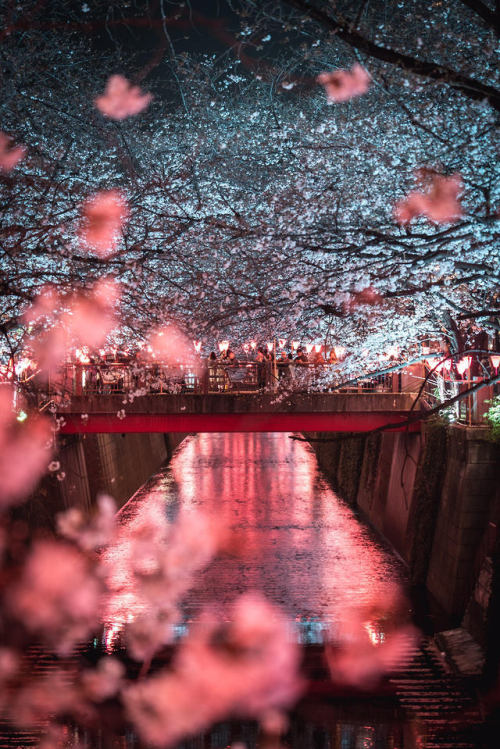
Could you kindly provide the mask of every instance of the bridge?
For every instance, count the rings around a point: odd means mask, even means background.
[[[420,431],[420,419],[425,412],[413,409],[415,393],[362,392],[304,393],[283,394],[277,393],[188,393],[138,396],[130,402],[125,394],[104,394],[75,395],[65,404],[54,405],[62,434],[108,433],[241,432],[366,432],[382,428],[394,431]]]

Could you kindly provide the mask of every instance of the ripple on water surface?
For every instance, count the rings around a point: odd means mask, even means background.
[[[331,625],[335,630],[335,622],[346,608],[384,599],[388,588],[402,576],[401,566],[373,537],[370,531],[361,524],[349,506],[338,497],[320,473],[314,453],[309,444],[291,439],[287,434],[222,433],[190,435],[181,445],[170,464],[137,493],[121,512],[121,533],[119,543],[107,553],[118,560],[130,537],[146,515],[173,520],[181,513],[200,512],[209,514],[218,524],[236,532],[241,541],[238,555],[219,557],[197,576],[183,606],[186,619],[195,618],[202,605],[214,602],[224,604],[246,590],[260,590],[311,634],[311,622],[320,633],[322,626]],[[106,623],[116,633],[121,628],[120,611],[131,617],[145,606],[123,566],[120,599]]]

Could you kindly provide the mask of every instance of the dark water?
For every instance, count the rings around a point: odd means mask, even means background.
[[[286,434],[200,434],[186,438],[167,467],[143,487],[121,511],[121,541],[108,552],[115,562],[127,555],[127,543],[146,516],[178,518],[184,513],[206,512],[222,526],[235,532],[241,540],[237,555],[218,558],[196,577],[194,586],[187,595],[183,609],[185,620],[195,619],[201,607],[214,602],[224,605],[246,590],[259,590],[284,610],[290,621],[291,635],[306,644],[320,643],[334,632],[346,609],[383,600],[396,581],[404,582],[402,566],[335,493],[321,474],[313,451],[307,443],[293,440]],[[333,699],[321,697],[304,700],[293,714],[287,745],[298,749],[396,747],[408,746],[400,714],[390,699],[351,696]],[[141,612],[145,605],[123,566],[121,572],[124,588],[106,616],[107,643],[111,646],[118,640],[124,620]],[[245,740],[249,748],[260,745],[255,726],[219,726],[199,747],[229,747],[234,740]]]
[[[403,575],[397,559],[381,546],[345,503],[338,498],[320,472],[313,451],[306,443],[293,440],[286,434],[223,434],[192,435],[183,442],[169,466],[138,492],[121,513],[122,531],[120,541],[109,553],[115,563],[125,556],[128,539],[146,515],[161,516],[202,511],[212,517],[219,525],[237,533],[241,541],[237,556],[219,558],[199,575],[184,604],[185,618],[194,618],[202,605],[212,602],[227,603],[245,590],[258,590],[283,609],[297,628],[299,637],[310,642],[321,642],[323,631],[335,627],[337,618],[348,608],[384,599],[388,588]],[[142,608],[141,591],[135,591],[126,569],[121,568],[124,591],[106,624],[116,636],[124,619]]]
[[[383,599],[395,581],[403,581],[403,570],[397,559],[382,546],[321,476],[314,453],[306,443],[292,440],[288,434],[200,434],[186,438],[168,466],[149,481],[120,512],[121,535],[117,544],[107,552],[119,569],[122,588],[104,615],[105,639],[108,649],[118,642],[124,624],[143,610],[145,603],[122,562],[135,529],[148,517],[171,521],[188,513],[206,512],[217,524],[234,532],[241,541],[237,555],[218,557],[203,571],[198,573],[183,605],[184,621],[194,620],[201,607],[213,601],[224,605],[246,590],[259,590],[284,611],[290,621],[290,635],[309,645],[322,642],[335,630],[347,609]],[[304,699],[291,716],[290,732],[284,745],[296,749],[393,749],[413,746],[405,738],[407,730],[396,705],[389,697],[321,694]],[[215,727],[210,735],[186,741],[185,748],[223,749],[238,741],[245,741],[249,749],[262,748],[256,724],[234,722]],[[32,746],[31,741],[11,740],[0,741],[0,746]],[[112,746],[128,747],[137,746],[133,735]],[[79,735],[82,747],[98,746]],[[76,746],[74,739],[67,746]]]

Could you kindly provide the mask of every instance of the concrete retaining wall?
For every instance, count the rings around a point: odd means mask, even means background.
[[[489,440],[487,428],[427,423],[420,434],[389,433],[345,438],[341,435],[309,434],[307,438],[319,438],[326,441],[311,443],[317,454],[320,465],[340,495],[362,511],[372,525],[385,537],[408,564],[411,582],[424,586],[447,615],[458,622],[467,614],[466,620],[472,629],[485,614],[489,602],[484,594],[488,549],[488,540],[500,519],[500,447]]]
[[[32,497],[23,505],[16,509],[15,516],[38,528],[53,528],[56,514],[69,507],[78,507],[88,515],[95,504],[97,495],[101,492],[111,494],[120,508],[140,486],[164,464],[169,460],[173,452],[186,435],[178,433],[174,434],[105,434],[61,437],[59,447],[59,452],[56,458],[61,464],[60,474],[65,474],[60,482],[55,475],[45,477]]]

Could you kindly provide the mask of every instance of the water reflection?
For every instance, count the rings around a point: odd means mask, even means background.
[[[223,434],[196,434],[185,440],[169,465],[132,498],[120,514],[121,530],[119,540],[108,553],[114,562],[120,590],[106,616],[107,642],[115,640],[125,622],[143,612],[145,604],[125,564],[127,544],[145,516],[174,522],[179,513],[205,512],[220,525],[236,533],[238,538],[238,555],[218,557],[198,575],[183,604],[184,622],[177,627],[176,634],[182,634],[187,622],[196,618],[201,607],[215,601],[222,605],[247,590],[260,590],[286,612],[301,643],[322,642],[326,629],[334,632],[344,612],[386,599],[394,582],[402,574],[399,565],[373,538],[348,506],[339,499],[319,472],[314,452],[306,443],[291,440],[287,434]],[[372,638],[376,623],[367,622]]]
[[[156,520],[160,534],[163,523],[175,524],[183,516],[203,511],[218,524],[232,530],[238,539],[238,554],[217,558],[198,574],[183,603],[182,618],[173,629],[173,638],[182,637],[205,603],[227,604],[244,591],[259,589],[274,603],[282,607],[289,619],[291,635],[307,646],[322,642],[327,632],[341,631],[347,613],[353,609],[367,611],[361,622],[367,637],[374,646],[384,644],[384,629],[374,603],[391,597],[394,582],[403,576],[399,565],[359,522],[350,508],[337,497],[319,472],[313,450],[306,444],[291,440],[287,434],[201,434],[187,438],[176,453],[170,465],[150,480],[121,511],[119,539],[106,553],[113,561],[116,594],[103,618],[106,643],[111,650],[119,640],[125,623],[144,613],[145,603],[126,562],[128,549],[145,518]],[[394,701],[386,697],[336,700],[321,692],[304,697],[290,717],[290,729],[283,745],[297,749],[350,749],[412,746]],[[207,735],[187,739],[178,749],[224,749],[242,741],[247,749],[266,749],[256,723],[236,720],[215,726]],[[97,743],[75,729],[68,737],[68,747],[108,749],[107,739]],[[10,730],[7,738],[3,740],[0,724],[0,746],[34,746],[37,736]],[[140,746],[136,737],[129,733],[111,745],[121,749]],[[321,648],[308,648],[313,661]],[[47,670],[55,665],[50,659]]]

